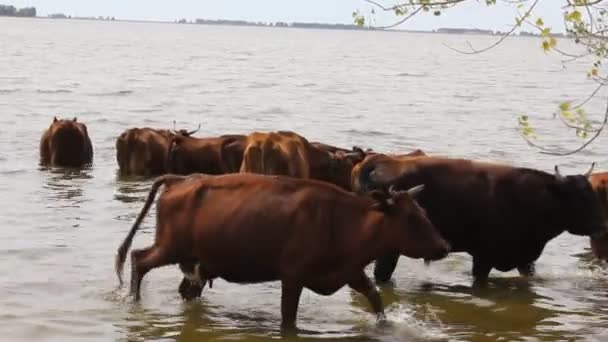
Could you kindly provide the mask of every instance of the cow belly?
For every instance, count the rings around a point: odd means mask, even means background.
[[[233,283],[246,284],[258,283],[279,280],[280,278],[276,271],[267,268],[253,267],[245,267],[241,268],[221,266],[216,268],[211,268],[211,273],[216,277],[224,279],[225,281]]]

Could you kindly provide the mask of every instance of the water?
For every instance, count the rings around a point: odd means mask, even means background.
[[[571,133],[550,117],[559,100],[582,98],[594,88],[583,74],[589,64],[578,62],[562,66],[559,56],[543,54],[538,38],[516,38],[483,55],[464,56],[447,49],[443,44],[464,47],[466,38],[479,47],[491,42],[493,37],[258,28],[0,18],[0,201],[0,337],[8,341],[128,341],[265,340],[278,337],[280,290],[278,282],[243,287],[217,280],[213,289],[206,289],[200,302],[182,303],[176,290],[181,277],[177,267],[158,268],[144,279],[141,304],[132,304],[113,273],[114,254],[141,207],[151,181],[117,179],[114,140],[126,128],[135,126],[170,127],[174,119],[185,129],[204,125],[199,136],[290,128],[311,139],[344,146],[357,145],[383,151],[406,151],[420,147],[427,152],[504,162],[550,170],[558,163],[564,172],[583,172],[593,160],[608,169],[605,137],[580,154],[564,158],[542,155],[527,146],[514,129],[517,115],[529,113],[545,144],[569,147],[578,142]],[[471,290],[470,257],[460,254],[426,267],[421,262],[402,258],[395,274],[395,285],[381,288],[390,326],[378,327],[365,299],[346,288],[327,298],[304,291],[299,312],[299,325],[305,332],[289,340],[369,341],[468,340],[478,341],[601,340],[608,338],[608,274],[602,265],[591,258],[587,239],[565,234],[549,243],[538,263],[538,276],[526,282],[515,273],[492,272],[489,289]],[[95,149],[93,168],[79,172],[37,167],[39,138],[54,116],[77,117],[88,125]],[[135,249],[152,241],[154,218],[150,215],[136,239]],[[589,104],[595,119],[604,109],[603,99]]]

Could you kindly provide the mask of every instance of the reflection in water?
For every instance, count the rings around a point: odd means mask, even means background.
[[[51,191],[45,193],[50,201],[49,205],[52,207],[79,207],[84,202],[83,197],[83,186],[87,180],[92,179],[91,170],[90,168],[77,169],[71,168],[45,167],[40,167],[39,171],[45,171],[45,181],[42,187]],[[57,200],[61,200],[58,204]]]
[[[256,316],[254,312],[239,314],[219,312],[221,308],[214,307],[203,299],[198,301],[183,303],[174,315],[163,314],[142,308],[136,304],[132,304],[124,324],[117,325],[118,330],[124,333],[123,341],[146,341],[164,339],[168,339],[187,342],[221,340],[266,341],[279,338],[284,341],[314,341],[321,338],[325,341],[355,341],[383,341],[382,329],[378,329],[378,336],[367,336],[360,331],[353,331],[351,336],[348,331],[325,332],[318,332],[301,329],[296,333],[282,333],[278,327],[279,322],[274,319],[260,315]]]
[[[544,303],[553,299],[538,294],[534,289],[534,283],[521,277],[509,278],[490,278],[488,287],[479,287],[424,283],[413,289],[406,290],[392,285],[383,286],[381,292],[385,305],[390,309],[403,303],[413,306],[416,319],[450,336],[450,340],[458,339],[480,341],[494,341],[499,340],[512,341],[525,336],[537,336],[549,341],[561,339],[570,332],[557,330],[551,326],[550,320],[564,313],[560,310],[549,308]],[[449,326],[445,326],[442,322],[449,322]]]
[[[148,193],[152,182],[153,182],[154,178],[137,176],[121,176],[117,171],[116,180],[116,191],[113,198],[124,203],[128,203],[145,202]]]

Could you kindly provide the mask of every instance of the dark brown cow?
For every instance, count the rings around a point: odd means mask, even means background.
[[[154,183],[143,208],[126,238],[118,250],[116,269],[121,284],[121,273],[127,253],[136,232],[151,206],[159,187],[165,184],[165,190],[159,197],[157,204],[157,227],[154,245],[131,253],[132,268],[131,293],[139,301],[141,280],[148,271],[168,264],[180,264],[181,270],[193,270],[193,274],[185,274],[190,287],[202,289],[208,280],[215,278],[241,284],[282,281],[281,311],[283,328],[294,328],[299,298],[303,287],[322,295],[331,295],[346,285],[366,296],[379,318],[383,318],[383,305],[379,294],[364,272],[364,267],[386,250],[396,250],[409,257],[439,259],[445,257],[450,247],[442,238],[413,199],[423,186],[398,193],[374,193],[375,198],[353,194],[329,183],[287,177],[240,173],[217,176],[198,175],[189,177],[169,175],[160,178]],[[186,298],[195,291],[180,292]]]
[[[368,158],[359,165],[354,188],[359,191],[369,191],[391,185],[401,189],[416,184],[425,183],[425,188],[419,196],[419,202],[426,210],[429,217],[452,246],[454,252],[468,252],[473,258],[473,275],[478,283],[484,283],[493,268],[505,272],[517,267],[522,275],[532,275],[534,261],[540,256],[547,242],[566,231],[576,235],[597,236],[606,234],[606,225],[603,219],[591,185],[585,175],[562,176],[556,167],[554,175],[537,170],[464,160],[435,157],[423,157],[398,160],[382,155],[376,155]],[[386,255],[378,260],[374,271],[377,281],[381,282],[389,280],[396,266],[398,255],[393,251],[387,251]]]
[[[116,158],[119,166],[119,170],[122,175],[134,175],[151,176],[160,175],[166,173],[166,162],[171,140],[174,136],[189,136],[195,133],[200,129],[200,124],[197,129],[190,132],[182,129],[178,131],[165,129],[156,129],[147,127],[141,128],[132,128],[127,130],[120,135],[116,142],[116,149],[117,153]]]
[[[40,141],[40,164],[48,166],[81,167],[91,163],[93,159],[93,149],[86,125],[78,121],[75,116],[72,120],[66,119],[58,120],[56,116],[49,127],[43,134]]]
[[[242,135],[223,135],[219,137],[203,138],[198,138],[178,136],[173,137],[171,142],[167,159],[167,171],[170,173],[184,175],[195,173],[213,174],[214,175],[239,172],[245,147],[246,136]]]
[[[297,178],[321,180],[335,184],[350,191],[350,177],[353,167],[365,157],[365,152],[358,148],[353,152],[346,153],[338,150],[335,154],[322,148],[314,146],[303,137],[293,132],[284,131],[266,133],[254,132],[247,137],[246,146],[240,171],[254,173],[274,175],[286,175]]]
[[[608,220],[608,172],[598,172],[590,175],[589,179],[596,194],[605,220]],[[608,235],[597,239],[590,238],[590,245],[593,253],[598,259],[608,260]]]

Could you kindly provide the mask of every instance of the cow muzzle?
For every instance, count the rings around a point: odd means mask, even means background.
[[[444,246],[437,253],[433,255],[429,258],[424,258],[424,261],[427,266],[429,265],[431,261],[437,261],[442,259],[448,256],[451,251],[451,246],[446,242]]]

